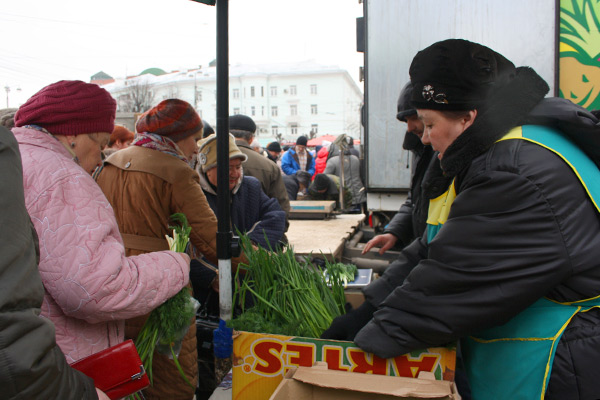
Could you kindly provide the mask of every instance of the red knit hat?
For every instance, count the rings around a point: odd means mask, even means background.
[[[145,132],[152,133],[167,137],[176,142],[186,138],[198,132],[203,128],[203,124],[198,114],[190,104],[182,100],[176,99],[168,99],[162,101],[156,106],[140,116],[136,125],[136,131],[139,133]]]
[[[95,84],[86,83],[81,81],[68,81],[64,80],[52,84],[45,87],[30,98],[18,110],[15,116],[15,126],[20,127],[26,125],[38,125],[46,129],[52,134],[69,135],[74,135],[101,132],[111,133],[113,131],[116,111],[116,102],[112,97],[109,92]]]

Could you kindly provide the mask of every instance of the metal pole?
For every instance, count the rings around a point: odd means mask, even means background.
[[[218,0],[216,5],[217,19],[217,142],[217,192],[218,214],[217,250],[219,269],[219,291],[220,319],[227,321],[231,319],[232,313],[231,243],[232,235],[230,220],[229,165],[229,128],[228,117],[229,113],[228,76],[228,0]]]
[[[345,140],[345,134],[342,134],[342,139],[339,144],[340,150],[339,148],[340,156],[340,166],[341,170],[340,175],[340,182],[339,195],[340,207],[342,211],[346,207],[344,199],[345,190],[344,192],[345,186],[345,176],[344,169],[345,165],[344,161],[345,145],[346,141]]]

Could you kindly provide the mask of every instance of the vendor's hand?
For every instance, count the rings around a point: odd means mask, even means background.
[[[357,333],[371,320],[376,308],[366,301],[361,306],[356,309],[352,310],[346,314],[335,318],[330,326],[321,336],[322,339],[327,339],[353,341]]]
[[[374,238],[367,242],[363,250],[362,249],[362,254],[367,253],[371,248],[375,247],[379,247],[379,254],[382,255],[388,250],[393,247],[396,243],[398,239],[397,237],[390,233],[385,233],[387,234],[378,235],[374,237]]]
[[[96,388],[96,390],[98,397],[99,400],[110,400],[110,398],[103,392],[100,389]]]

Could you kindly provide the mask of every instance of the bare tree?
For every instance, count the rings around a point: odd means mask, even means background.
[[[315,138],[317,134],[317,132],[313,129],[311,129],[309,133],[309,140]]]
[[[119,97],[119,106],[121,111],[126,112],[136,112],[140,113],[148,110],[153,106],[154,100],[154,93],[151,89],[151,87],[147,81],[139,81],[139,80],[129,84],[125,93]]]
[[[281,133],[275,133],[274,136],[275,137],[277,142],[282,142],[283,138],[283,134]]]

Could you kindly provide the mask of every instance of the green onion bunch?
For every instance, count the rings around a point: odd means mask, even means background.
[[[330,325],[333,319],[345,312],[344,282],[339,269],[331,268],[333,264],[326,263],[325,272],[305,261],[298,262],[292,249],[288,247],[268,251],[261,247],[253,247],[247,235],[241,235],[242,247],[249,261],[248,265],[240,265],[236,273],[236,285],[234,293],[234,303],[239,302],[242,306],[242,314],[229,322],[228,326],[237,330],[318,338]],[[251,308],[245,309],[243,305],[248,295],[255,302]]]

